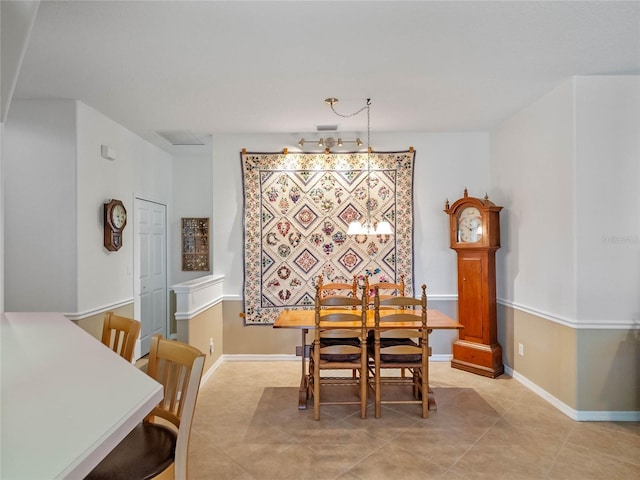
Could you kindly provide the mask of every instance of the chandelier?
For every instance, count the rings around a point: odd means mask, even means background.
[[[318,139],[309,139],[301,138],[298,142],[298,146],[302,147],[306,144],[314,144],[320,147],[332,148],[335,146],[342,147],[346,144],[352,143],[359,147],[363,145],[362,141],[358,136],[353,140],[343,139],[340,137],[336,138],[330,137],[325,138],[321,137]]]
[[[330,107],[334,114],[344,118],[348,118],[357,115],[366,110],[367,116],[367,177],[366,181],[367,187],[366,216],[364,224],[357,220],[350,222],[346,235],[393,235],[393,229],[388,221],[383,220],[374,224],[371,213],[371,198],[370,194],[371,166],[371,156],[372,150],[370,142],[370,111],[371,99],[368,98],[364,107],[350,114],[342,114],[336,111],[334,107],[339,99],[331,97],[324,100]]]

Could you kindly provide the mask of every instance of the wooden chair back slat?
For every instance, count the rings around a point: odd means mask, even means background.
[[[352,283],[332,282],[324,284],[322,275],[319,274],[316,288],[319,293],[321,298],[334,297],[349,297],[354,299],[358,299],[358,285],[356,276],[353,275]],[[345,305],[343,306],[331,305],[337,308],[353,309],[353,310],[357,309],[359,302],[357,304]]]
[[[379,296],[384,299],[392,296],[396,296],[405,297],[405,287],[404,274],[400,274],[400,281],[396,283],[390,282],[381,282],[369,284],[368,279],[365,278],[365,286],[368,292],[373,291],[377,287],[379,291]]]
[[[422,338],[422,333],[420,330],[404,329],[389,329],[380,332],[380,338]],[[381,321],[381,326],[383,329],[384,325]]]
[[[101,342],[113,351],[128,361],[133,363],[135,344],[140,332],[141,324],[136,320],[126,317],[117,315],[112,312],[106,312],[103,322],[103,326]]]
[[[329,296],[339,295],[350,296],[354,298],[358,298],[358,288],[357,279],[355,275],[353,277],[352,283],[340,282],[323,283],[323,275],[319,275],[316,288],[319,291],[322,298]]]
[[[193,400],[186,397],[193,366],[196,359],[205,357],[200,351],[186,344],[165,339],[158,336],[154,336],[151,343],[147,373],[164,386],[164,397],[154,414],[169,421],[179,428],[185,404]]]

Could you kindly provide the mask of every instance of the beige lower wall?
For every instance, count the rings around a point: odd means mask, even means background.
[[[93,336],[101,341],[104,317],[104,312],[75,321],[76,324]],[[110,310],[118,315],[126,317],[133,318],[134,305],[132,303]]]
[[[630,330],[615,330],[586,329],[578,331],[577,340],[578,353],[577,358],[578,371],[577,378],[577,409],[587,411],[640,411],[640,329]]]
[[[640,411],[640,330],[575,329],[504,305],[498,305],[498,324],[499,340],[503,349],[503,362],[517,373],[576,411]],[[523,346],[524,355],[517,354],[520,342]]]
[[[224,351],[223,330],[223,302],[221,302],[187,320],[177,320],[177,339],[182,342],[187,343],[197,348],[202,352],[206,354],[206,358],[204,368],[204,373],[221,357]],[[214,350],[210,352],[209,340],[213,338]]]
[[[301,330],[295,329],[275,329],[271,325],[245,326],[243,318],[239,315],[243,312],[243,302],[224,300],[224,354],[272,354],[295,355],[296,351],[296,346],[301,344]]]
[[[576,330],[572,328],[517,310],[514,315],[513,347],[514,370],[573,409],[576,409],[577,371]],[[519,355],[518,350],[519,344],[523,345],[524,355]]]

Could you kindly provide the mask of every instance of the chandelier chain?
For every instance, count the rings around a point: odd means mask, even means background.
[[[335,110],[334,105],[335,102],[328,102],[333,113],[337,115],[338,116],[345,118],[349,118],[357,115],[363,111],[366,110],[368,111],[371,103],[371,99],[369,97],[366,102],[366,105],[360,109],[352,113],[348,114],[344,114],[340,113]]]
[[[325,100],[335,115],[345,118],[349,118],[357,115],[366,110],[367,116],[367,167],[366,190],[367,194],[366,203],[366,219],[363,226],[358,220],[354,220],[349,224],[348,235],[357,235],[361,234],[368,235],[393,235],[393,230],[388,221],[382,219],[375,228],[372,220],[371,211],[372,207],[371,192],[371,155],[372,151],[370,141],[370,134],[371,130],[370,123],[370,113],[371,99],[367,97],[365,106],[354,112],[349,114],[343,114],[336,111],[334,106],[338,99],[332,97]]]
[[[354,112],[349,114],[343,114],[336,111],[334,105],[337,100],[335,99],[330,99],[326,100],[334,114],[343,118],[348,118],[356,116],[366,110],[367,116],[367,177],[366,181],[367,187],[366,210],[366,220],[365,224],[368,228],[372,228],[373,224],[371,217],[371,197],[370,193],[371,179],[371,164],[370,125],[370,111],[371,99],[367,97],[365,106]]]

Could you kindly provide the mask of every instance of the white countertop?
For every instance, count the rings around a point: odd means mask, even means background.
[[[116,354],[61,314],[55,313],[2,313],[0,319],[0,478],[9,480],[20,479],[32,480],[66,478],[83,478],[127,435],[162,398],[162,386]]]

